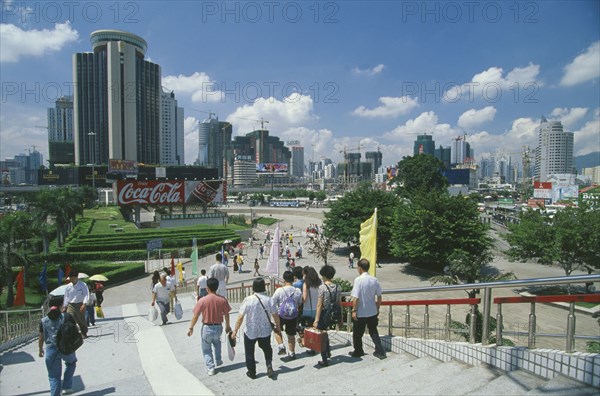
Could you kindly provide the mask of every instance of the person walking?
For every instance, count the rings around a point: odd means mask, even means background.
[[[302,286],[302,297],[303,303],[302,316],[299,323],[304,327],[311,327],[315,321],[318,298],[318,292],[321,281],[315,269],[310,266],[305,266],[302,270],[303,281]],[[303,339],[304,333],[300,332],[298,342],[302,347],[304,344]],[[308,354],[314,354],[313,350],[309,350]]]
[[[216,293],[226,298],[227,291],[226,290],[226,285],[229,279],[229,272],[228,267],[222,263],[223,256],[218,252],[215,257],[216,262],[209,269],[207,276],[209,278],[216,278],[219,282],[219,287]]]
[[[319,286],[317,307],[314,325],[317,329],[326,331],[334,323],[330,323],[329,318],[329,314],[333,307],[335,305],[339,306],[341,302],[341,291],[340,287],[332,282],[332,280],[336,273],[335,267],[328,265],[324,265],[319,272],[321,276],[323,283]],[[326,346],[321,352],[322,361],[318,361],[318,365],[322,367],[327,367],[329,364],[328,360],[331,356],[330,342],[328,336]]]
[[[166,281],[170,288],[169,291],[169,298],[170,312],[174,312],[174,306],[176,294],[176,286],[177,280],[176,282],[175,274],[170,271],[169,269],[165,268],[164,267],[164,271],[166,274]]]
[[[61,313],[62,296],[50,298],[48,315],[41,319],[39,327],[38,348],[39,346],[39,357],[44,358],[49,378],[51,396],[58,396],[62,394],[72,394],[72,380],[76,367],[77,358],[75,352],[64,356],[58,349],[57,336],[58,331],[64,320],[64,314]],[[62,364],[63,360],[65,363],[65,369],[63,378],[61,382]]]
[[[82,282],[78,278],[79,273],[77,269],[72,269],[69,274],[69,278],[71,282],[66,288],[65,291],[62,311],[68,313],[73,316],[79,326],[83,338],[87,338],[88,327],[87,327],[84,315],[87,303],[89,302],[89,294],[88,287]]]
[[[104,292],[104,286],[102,282],[98,281],[99,282],[95,282],[94,288],[96,299],[97,300],[96,305],[100,308],[104,300],[103,294]]]
[[[160,276],[159,283],[156,284],[152,292],[152,299],[151,306],[154,306],[157,302],[160,309],[161,317],[162,321],[162,325],[166,325],[168,322],[167,315],[170,311],[170,304],[169,297],[170,299],[171,286],[167,282],[165,273],[161,273]]]
[[[91,283],[89,286],[89,297],[87,305],[86,303],[85,318],[86,324],[89,329],[90,325],[95,327],[95,307],[97,300],[96,294],[94,290],[94,287]]]
[[[348,267],[350,268],[354,268],[354,254],[352,251],[349,255]]]
[[[379,312],[382,296],[382,290],[378,280],[368,273],[370,266],[369,260],[363,258],[358,261],[357,266],[359,275],[354,281],[353,288],[351,293],[352,301],[352,319],[355,323],[353,329],[353,340],[354,350],[350,352],[350,356],[355,357],[360,357],[365,355],[363,347],[362,338],[367,327],[375,348],[374,356],[380,359],[386,359],[386,353],[382,345],[377,329]]]
[[[272,355],[273,353],[270,341],[272,331],[281,334],[279,316],[271,298],[265,293],[266,289],[264,278],[256,278],[253,282],[253,294],[245,298],[239,310],[239,315],[236,322],[232,337],[237,340],[237,334],[245,319],[244,339],[245,359],[247,371],[246,374],[250,379],[256,379],[255,345],[258,341],[258,345],[263,351],[267,368],[267,376],[271,379],[274,375],[274,371],[272,365]],[[271,320],[272,316],[274,323]]]
[[[238,274],[244,273],[243,272],[243,266],[244,262],[242,253],[239,253],[239,254],[237,257],[238,270]]]
[[[264,245],[261,243],[259,246],[259,251],[260,259],[261,259],[265,258],[263,257],[264,253]]]
[[[197,300],[207,295],[208,294],[207,285],[207,281],[208,277],[206,275],[206,271],[207,270],[203,269],[201,271],[201,275],[198,279],[197,284]]]
[[[201,332],[202,350],[204,357],[206,373],[210,376],[215,375],[215,368],[221,366],[223,363],[221,356],[221,336],[223,332],[223,321],[225,321],[225,333],[231,332],[229,312],[232,310],[226,298],[216,294],[220,282],[215,278],[208,278],[206,284],[208,291],[208,295],[198,301],[193,309],[193,316],[191,320],[187,335],[191,337],[200,315],[202,315],[202,323]]]
[[[255,258],[254,264],[254,268],[255,272],[254,272],[253,276],[261,276],[259,272],[260,265],[258,259],[259,258]]]
[[[277,309],[280,320],[281,327],[285,332],[287,336],[289,352],[288,356],[292,360],[296,358],[295,353],[295,337],[297,333],[297,328],[299,308],[302,302],[302,292],[293,286],[294,277],[292,271],[285,271],[283,274],[284,286],[277,289],[272,296],[273,302]],[[282,356],[286,354],[286,350],[283,344],[283,338],[281,334],[275,334],[275,339],[278,345],[278,355]]]

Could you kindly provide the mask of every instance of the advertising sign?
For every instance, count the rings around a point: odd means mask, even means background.
[[[543,182],[535,181],[533,187],[535,189],[552,189],[552,183],[550,182]]]
[[[288,171],[288,167],[287,163],[257,163],[256,168],[257,173],[287,173]]]
[[[534,198],[547,199],[551,199],[552,197],[552,189],[534,189],[534,195],[533,193]]]
[[[124,180],[117,183],[118,192],[117,196],[119,205],[132,205],[136,204],[149,205],[162,205],[183,204],[185,197],[185,186],[183,181],[146,181]]]
[[[212,180],[208,181],[185,181],[185,203],[202,203],[206,204],[215,203],[223,203],[227,201],[226,184],[223,180]]]
[[[136,161],[119,159],[109,159],[108,173],[128,175],[136,175],[138,172],[138,165]]]
[[[569,186],[565,187],[558,187],[553,190],[553,202],[565,201],[568,200],[572,201],[577,200],[579,191],[578,186]]]

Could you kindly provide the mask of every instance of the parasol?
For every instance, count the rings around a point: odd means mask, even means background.
[[[78,277],[78,279],[82,279],[87,278],[90,276],[82,272],[79,272]]]
[[[108,281],[108,278],[103,275],[99,274],[98,274],[91,276],[89,279],[93,281],[98,281],[103,282]]]
[[[49,294],[55,296],[62,296],[66,293],[65,292],[66,287],[71,283],[63,285],[62,285],[51,291]]]
[[[224,244],[229,244],[233,242],[232,240],[228,239],[225,240],[221,243]]]

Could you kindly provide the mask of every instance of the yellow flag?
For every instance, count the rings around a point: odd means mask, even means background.
[[[359,236],[360,235],[359,241],[360,241],[361,258],[365,258],[369,260],[370,266],[369,271],[369,275],[376,276],[377,244],[377,209],[376,207],[373,214],[371,217],[361,224]]]

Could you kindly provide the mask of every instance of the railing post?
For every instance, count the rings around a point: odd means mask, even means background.
[[[242,293],[240,301],[244,301],[243,300],[246,296],[246,292],[243,281],[241,284],[241,289]]]
[[[532,349],[535,348],[535,343],[536,321],[535,306],[535,302],[532,302],[531,305],[529,318],[528,337],[528,348]]]
[[[407,305],[406,307],[405,320],[405,325],[404,334],[405,338],[409,338],[410,317],[410,305]]]
[[[446,320],[445,323],[445,341],[449,342],[450,340],[451,317],[451,306],[449,303],[447,306]]]
[[[427,305],[425,305],[424,319],[423,334],[423,339],[426,340],[428,339],[429,323],[429,306]]]
[[[482,345],[485,345],[489,344],[490,324],[491,304],[491,300],[492,290],[488,287],[484,288],[483,305],[483,315],[482,338]]]
[[[471,305],[470,320],[469,339],[469,343],[474,344],[476,340],[476,310],[477,306],[478,305],[475,304]]]
[[[569,307],[569,311],[567,325],[567,329],[566,352],[568,353],[572,353],[575,345],[575,326],[576,322],[575,311],[575,303],[571,302]]]
[[[392,330],[393,318],[392,305],[389,305],[388,320],[388,335],[391,336],[392,336]]]
[[[497,346],[501,346],[503,342],[502,339],[503,315],[502,317],[502,305],[500,302],[497,307],[497,314],[496,321],[497,319],[496,328],[496,344]]]

